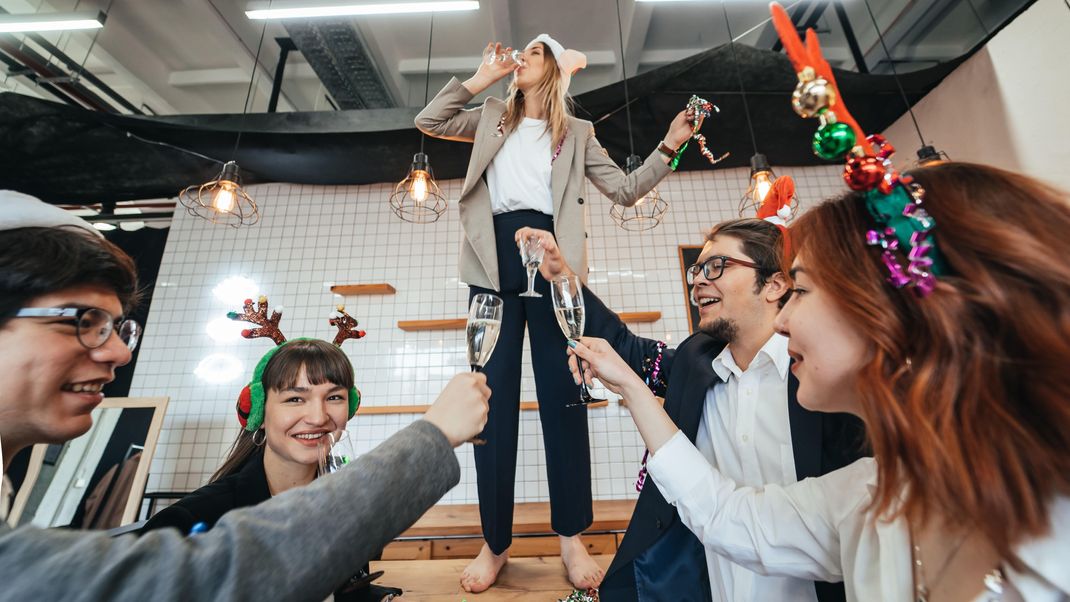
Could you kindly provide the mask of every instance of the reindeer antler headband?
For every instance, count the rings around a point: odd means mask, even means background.
[[[249,339],[260,338],[269,338],[277,344],[259,360],[253,374],[252,381],[241,390],[236,407],[239,422],[245,430],[253,432],[260,428],[263,423],[266,394],[262,380],[264,371],[269,362],[282,347],[289,343],[305,340],[315,340],[308,338],[302,338],[287,340],[279,328],[282,312],[281,308],[274,308],[268,317],[269,302],[266,296],[261,295],[258,299],[255,308],[251,299],[245,299],[242,312],[228,312],[227,317],[233,320],[250,322],[258,327],[242,330],[242,336]],[[357,330],[358,322],[346,313],[343,305],[339,305],[329,316],[328,323],[338,329],[333,344],[340,347],[346,339],[360,339],[366,335],[365,331]],[[360,394],[358,388],[354,387],[348,391],[349,419],[356,413],[360,402]]]
[[[936,224],[924,208],[924,190],[908,176],[899,174],[890,161],[895,148],[878,134],[866,136],[846,108],[830,66],[823,56],[817,36],[812,29],[807,29],[805,46],[791,19],[781,6],[775,2],[770,4],[773,23],[797,73],[799,82],[793,94],[792,107],[803,118],[818,117],[822,123],[813,138],[814,153],[825,159],[847,158],[843,176],[849,188],[863,193],[867,210],[878,226],[865,233],[867,244],[882,247],[881,259],[890,274],[886,280],[896,288],[910,287],[920,296],[927,296],[935,287],[935,276],[947,273],[947,266],[931,234]],[[898,250],[907,257],[906,269],[894,252]]]

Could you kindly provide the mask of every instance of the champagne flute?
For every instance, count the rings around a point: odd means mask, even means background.
[[[490,294],[481,293],[474,296],[471,302],[466,331],[467,355],[472,372],[481,372],[490,358],[496,345],[501,327],[503,308],[503,302],[500,297]],[[476,445],[486,444],[486,440],[481,438],[473,438],[468,441]]]
[[[483,59],[487,65],[492,65],[496,62],[503,63],[508,63],[512,66],[526,66],[526,62],[523,56],[523,51],[518,49],[511,51],[507,53],[503,51],[501,54],[495,54],[492,48],[485,51]]]
[[[356,458],[356,448],[354,440],[347,429],[335,432],[328,433],[320,440],[324,442],[320,460],[319,471],[321,475],[334,473]]]
[[[582,294],[582,286],[578,276],[570,275],[554,279],[551,283],[551,294],[556,318],[560,327],[566,338],[577,342],[582,337],[584,328],[584,302]],[[584,370],[583,360],[577,357],[581,381],[580,385],[581,393],[579,402],[565,405],[572,407],[603,401],[591,395],[582,377]]]
[[[528,287],[526,292],[520,294],[521,297],[528,297],[541,298],[542,295],[534,291],[534,278],[542,262],[544,255],[544,250],[541,244],[541,240],[535,236],[527,236],[520,245],[521,259],[527,271],[528,281]]]

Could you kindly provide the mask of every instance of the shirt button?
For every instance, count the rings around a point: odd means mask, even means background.
[[[752,389],[748,387],[745,390],[746,395],[752,395],[753,391]]]
[[[743,435],[742,436],[742,441],[745,443],[749,441],[749,436],[745,434]]]

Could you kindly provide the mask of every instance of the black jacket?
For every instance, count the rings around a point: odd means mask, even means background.
[[[674,507],[665,501],[657,487],[648,482],[641,492],[626,533],[600,587],[600,598],[607,602],[628,601],[644,600],[702,601],[711,599],[704,546],[682,523]],[[789,374],[787,400],[793,451],[798,480],[824,474],[847,465],[864,455],[864,429],[861,421],[852,415],[810,412],[797,402],[798,379]],[[665,410],[682,432],[694,442],[701,419],[707,392],[718,378],[711,363],[726,345],[703,333],[696,333],[682,342],[678,348],[663,350],[660,379],[664,387]],[[640,375],[647,375],[657,352],[657,342],[634,335],[596,296],[584,290],[587,319],[586,335],[605,338]],[[819,601],[826,602],[845,600],[843,584],[815,583]],[[641,576],[637,585],[637,568]]]
[[[173,528],[188,534],[195,524],[202,522],[210,530],[223,515],[232,510],[256,505],[271,498],[263,463],[263,452],[259,451],[249,458],[240,470],[202,487],[152,516],[141,529],[141,533],[156,529]],[[355,590],[335,591],[336,602],[377,602],[390,593],[401,594],[399,589],[368,585]],[[369,566],[365,565],[358,575],[367,575]]]

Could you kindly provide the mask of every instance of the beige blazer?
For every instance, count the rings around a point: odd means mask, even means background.
[[[507,104],[502,100],[490,96],[481,107],[463,109],[474,96],[454,77],[415,119],[416,127],[430,136],[449,140],[471,142],[474,146],[459,200],[460,214],[464,235],[459,263],[460,280],[468,284],[500,291],[493,219],[489,189],[482,176],[493,158],[504,142],[506,136],[494,136]],[[551,188],[553,196],[555,237],[567,262],[586,283],[588,268],[586,250],[586,225],[582,194],[585,176],[614,203],[630,207],[672,171],[657,151],[652,152],[640,168],[627,175],[611,159],[595,137],[593,123],[570,116],[569,130],[551,170]]]

